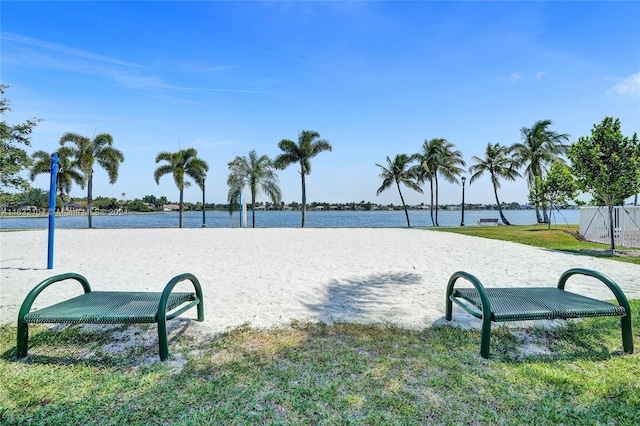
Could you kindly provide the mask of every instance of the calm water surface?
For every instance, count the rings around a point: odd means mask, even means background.
[[[305,227],[325,228],[348,227],[406,227],[406,214],[402,211],[307,211],[305,219]],[[105,214],[93,216],[93,226],[97,228],[178,228],[178,212],[173,212],[111,215]],[[265,228],[281,228],[301,227],[301,211],[257,211],[256,216],[256,227]],[[0,216],[0,229],[48,228],[48,217],[14,217]],[[212,211],[206,213],[206,226],[212,228],[239,227],[239,215],[236,211],[231,217],[227,212]],[[528,225],[536,223],[535,210],[507,210],[503,213],[513,225]],[[55,228],[86,228],[88,224],[87,216],[57,216],[55,220]],[[552,224],[579,224],[579,210],[562,210],[552,215]],[[432,226],[429,210],[409,210],[409,215],[412,227],[428,227]],[[475,226],[480,218],[499,218],[498,211],[465,211],[465,226]],[[461,222],[461,211],[439,211],[438,221],[441,226],[459,226]],[[202,212],[184,212],[184,226],[188,228],[202,228]],[[247,212],[247,224],[251,227],[251,212]]]

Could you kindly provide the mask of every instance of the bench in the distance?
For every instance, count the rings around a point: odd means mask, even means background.
[[[479,225],[489,224],[492,225],[499,225],[499,219],[497,218],[480,218],[478,222]]]

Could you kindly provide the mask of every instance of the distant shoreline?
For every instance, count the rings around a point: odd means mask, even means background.
[[[360,227],[408,227],[403,210],[386,211],[320,210],[306,212],[306,227],[329,228],[341,227],[345,228]],[[118,214],[110,214],[92,215],[94,228],[171,228],[178,227],[178,212],[150,212],[146,213],[122,212]],[[256,228],[278,228],[301,227],[301,212],[297,211],[256,211]],[[48,216],[10,216],[0,216],[0,229],[11,228],[48,228]],[[240,227],[240,215],[237,211],[231,215],[226,211],[205,211],[205,227],[226,228]],[[505,210],[504,214],[513,225],[533,225],[537,223],[535,210]],[[55,216],[55,228],[87,228],[88,222],[86,214],[67,216]],[[439,210],[437,223],[441,226],[460,226],[463,220],[461,210]],[[464,218],[465,226],[475,226],[481,218],[499,219],[498,211],[486,210],[465,211]],[[553,214],[551,218],[554,225],[579,224],[579,210],[563,210]],[[426,210],[409,210],[411,227],[432,227],[431,212]],[[199,228],[203,226],[202,211],[188,211],[183,214],[185,228]],[[246,216],[247,225],[251,227],[253,223],[252,214],[249,210]]]

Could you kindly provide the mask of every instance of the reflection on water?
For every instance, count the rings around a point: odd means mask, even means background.
[[[319,228],[350,227],[407,227],[404,210],[398,211],[307,211],[304,226]],[[161,213],[132,213],[116,215],[103,215],[93,216],[93,226],[99,228],[178,228],[178,212],[163,212]],[[301,227],[301,211],[257,211],[256,216],[256,227],[265,228],[282,228]],[[5,217],[0,217],[0,229],[48,228],[48,217]],[[231,217],[227,212],[212,211],[206,213],[206,226],[212,228],[239,227],[239,215],[236,211]],[[507,210],[503,212],[512,225],[528,225],[536,223],[535,210]],[[86,228],[88,224],[87,216],[64,216],[55,218],[55,228]],[[579,210],[562,210],[551,215],[553,225],[579,224]],[[426,210],[410,210],[409,214],[412,227],[432,227],[430,212]],[[465,226],[475,226],[480,218],[499,218],[498,211],[465,211]],[[438,221],[441,226],[459,226],[461,222],[461,211],[438,211]],[[202,228],[202,212],[184,212],[184,226],[188,228]],[[251,212],[247,212],[247,220],[251,227]]]

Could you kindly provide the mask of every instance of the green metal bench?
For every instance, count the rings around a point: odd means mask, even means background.
[[[485,288],[475,276],[463,271],[455,272],[449,280],[446,293],[446,319],[450,321],[452,317],[452,302],[457,304],[470,314],[482,320],[481,343],[480,355],[484,358],[489,358],[491,322],[562,319],[607,316],[620,316],[624,352],[633,353],[633,338],[630,306],[626,297],[618,285],[608,277],[596,271],[574,267],[561,274],[556,288],[542,287],[521,288]],[[565,285],[569,277],[577,274],[593,277],[606,284],[616,297],[618,305],[582,296],[565,290]],[[460,277],[472,283],[473,288],[453,288]]]
[[[204,321],[203,299],[200,283],[194,275],[186,273],[177,276],[170,280],[162,292],[124,292],[92,291],[86,278],[76,273],[68,273],[49,277],[36,286],[25,298],[18,315],[17,341],[17,358],[26,357],[28,349],[28,323],[112,324],[158,323],[159,354],[162,361],[168,358],[167,320],[173,319],[187,310],[197,305],[197,313],[198,321]],[[69,279],[78,281],[84,289],[84,294],[32,312],[31,308],[37,296],[51,284]],[[190,280],[196,292],[171,292],[178,282]]]

